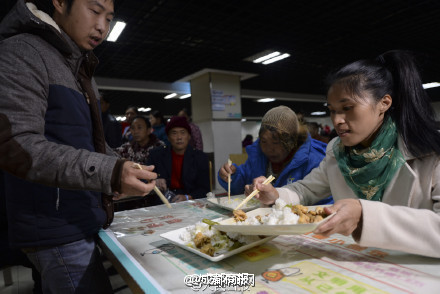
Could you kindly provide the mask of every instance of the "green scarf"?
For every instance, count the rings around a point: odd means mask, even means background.
[[[345,147],[339,137],[335,143],[333,150],[340,170],[344,177],[346,182],[359,198],[377,201],[381,201],[383,196],[384,190],[399,168],[404,164],[405,160],[397,145],[398,132],[395,124],[389,116],[384,122],[379,132],[369,148],[365,148],[361,146],[349,147]]]

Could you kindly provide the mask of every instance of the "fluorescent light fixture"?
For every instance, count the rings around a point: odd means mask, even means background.
[[[117,116],[116,119],[118,121],[125,121],[126,119],[126,117],[124,116]]]
[[[169,99],[174,97],[177,96],[177,93],[174,93],[170,94],[164,97],[164,99]]]
[[[138,111],[141,112],[146,112],[151,111],[151,108],[147,107],[149,108],[140,107],[142,108],[138,108]]]
[[[284,59],[290,56],[290,54],[287,53],[280,55],[267,60],[261,63],[265,65],[268,64]]]
[[[246,120],[246,118],[242,118],[241,121],[241,122],[245,122]]]
[[[270,102],[272,102],[276,100],[275,98],[265,98],[261,99],[258,99],[257,102],[265,103]]]
[[[435,87],[439,87],[440,85],[440,83],[436,82],[430,82],[432,83],[427,83],[423,84],[423,88],[426,89]]]
[[[253,63],[259,63],[272,58],[276,56],[280,55],[280,52],[276,51],[274,52],[273,52],[269,54],[265,55],[254,60],[253,59]]]
[[[191,97],[191,94],[187,94],[180,96],[179,99],[185,99]]]
[[[324,111],[314,111],[316,112],[312,112],[311,115],[317,116],[320,115],[324,115],[327,113]]]
[[[117,21],[113,27],[106,40],[108,41],[115,42],[118,38],[124,29],[126,25],[126,23],[121,21]]]

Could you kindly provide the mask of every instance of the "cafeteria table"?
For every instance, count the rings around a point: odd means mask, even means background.
[[[117,212],[110,228],[99,231],[100,247],[134,293],[220,293],[226,290],[230,293],[257,293],[261,294],[278,293],[348,293],[352,294],[369,293],[438,293],[440,288],[440,259],[425,257],[389,250],[359,246],[349,237],[337,234],[327,237],[310,233],[299,235],[284,235],[220,261],[214,262],[175,245],[160,237],[160,234],[195,224],[205,218],[211,219],[231,217],[232,212],[216,206],[204,199],[198,199],[172,204],[172,210],[163,205]],[[233,287],[240,278],[253,283],[248,287]],[[225,279],[232,281],[228,289],[225,285]],[[197,280],[187,277],[204,277]]]

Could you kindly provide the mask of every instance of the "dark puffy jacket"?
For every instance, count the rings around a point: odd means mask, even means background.
[[[0,154],[0,168],[5,171],[5,182],[3,187],[6,199],[11,245],[18,247],[49,246],[72,242],[96,233],[105,221],[105,213],[101,207],[101,191],[111,195],[111,176],[118,157],[94,152],[93,135],[90,110],[78,82],[78,69],[83,65],[90,76],[98,62],[92,52],[82,53],[73,41],[61,30],[36,17],[22,1],[17,1],[16,6],[3,20],[0,26]],[[97,98],[96,85],[92,81]]]
[[[190,194],[194,199],[206,197],[206,194],[210,191],[209,166],[209,161],[207,155],[203,152],[189,145],[188,146],[184,155],[182,171],[182,181],[185,189],[181,191],[175,191],[176,194]],[[155,169],[154,172],[158,173],[158,177],[165,179],[168,187],[170,187],[171,182],[172,162],[172,158],[171,147],[167,146],[152,149],[147,160],[147,165],[154,165]],[[154,204],[161,204],[157,200]]]

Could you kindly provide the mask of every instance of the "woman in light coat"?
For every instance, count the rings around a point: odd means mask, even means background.
[[[336,202],[333,206],[326,208],[327,213],[336,212],[336,215],[318,227],[314,232],[326,236],[336,233],[351,235],[362,246],[378,247],[434,257],[440,257],[440,154],[440,137],[430,100],[423,88],[420,77],[411,54],[401,51],[389,51],[372,60],[360,60],[345,66],[329,76],[329,87],[327,99],[332,121],[338,134],[328,145],[325,157],[321,164],[302,180],[276,189],[270,185],[261,185],[265,177],[254,178],[254,186],[261,191],[257,196],[263,204],[272,205],[279,197],[288,203],[309,205],[331,194]]]

